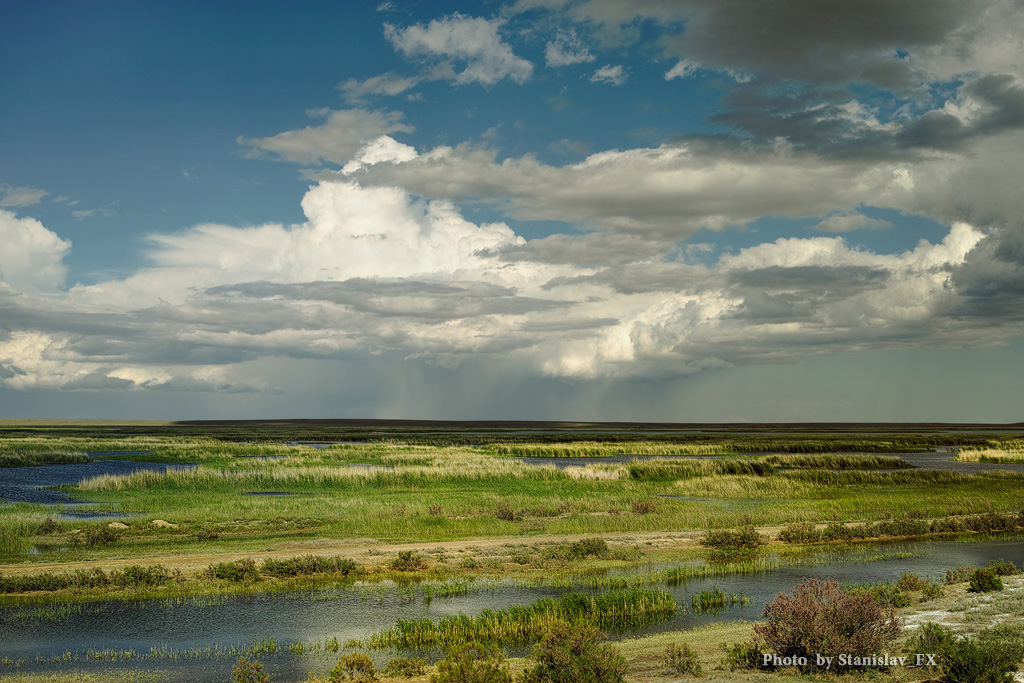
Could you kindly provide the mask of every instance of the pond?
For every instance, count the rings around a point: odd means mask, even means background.
[[[73,501],[67,493],[49,487],[77,484],[83,479],[105,474],[118,475],[145,470],[163,472],[167,470],[196,468],[193,464],[175,465],[127,461],[112,459],[98,459],[83,463],[59,464],[21,467],[0,468],[0,500],[8,503],[23,502],[56,506],[54,514],[81,519],[96,519],[110,517],[111,513],[92,513],[84,509],[90,504]],[[146,454],[150,451],[111,451],[90,453],[89,456],[107,456],[119,454]],[[73,505],[77,509],[69,510],[63,506]]]
[[[289,644],[365,638],[393,626],[398,618],[437,618],[461,612],[472,615],[484,610],[531,603],[543,597],[559,597],[566,589],[527,586],[505,581],[481,583],[463,595],[425,600],[421,591],[401,590],[396,585],[356,585],[286,593],[163,601],[157,600],[46,607],[10,606],[0,609],[0,661],[26,660],[21,671],[62,671],[67,665],[45,660],[69,652],[76,668],[141,668],[165,670],[169,680],[226,680],[236,657],[228,650],[273,638],[280,651],[259,656],[275,681],[302,681],[309,671],[327,672],[337,660],[337,652],[297,655],[286,652]],[[759,618],[765,605],[780,592],[790,592],[804,577],[833,578],[845,583],[870,583],[897,580],[905,571],[941,580],[946,569],[966,565],[980,566],[1001,558],[1024,564],[1024,541],[1018,539],[972,543],[941,541],[864,546],[860,549],[823,555],[817,565],[782,568],[754,574],[697,579],[661,587],[673,594],[680,608],[671,618],[628,633],[609,633],[614,638],[688,628],[716,621]],[[714,587],[749,598],[749,602],[712,615],[690,610],[692,594]],[[153,648],[178,655],[122,661],[90,661],[84,651],[133,650],[144,655]],[[373,653],[380,665],[396,652]],[[219,650],[220,656],[202,656],[204,647]],[[14,671],[14,666],[0,664],[0,672]],[[863,561],[879,555],[890,557],[879,561]],[[436,657],[439,653],[412,653]],[[522,647],[512,654],[524,654]]]

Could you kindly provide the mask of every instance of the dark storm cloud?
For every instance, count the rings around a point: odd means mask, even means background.
[[[662,40],[668,52],[712,68],[755,73],[762,77],[792,79],[821,83],[867,82],[891,89],[912,88],[922,81],[918,64],[913,58],[916,49],[947,45],[952,49],[968,50],[970,35],[963,35],[963,26],[979,14],[977,3],[960,0],[859,0],[855,2],[824,2],[817,0],[760,1],[756,0],[681,0],[676,3],[662,3],[647,15],[667,21],[672,18],[683,19],[683,30]],[[596,21],[615,21],[607,2],[590,2],[580,8],[580,13]],[[674,4],[677,10],[673,18],[665,6]],[[638,8],[635,14],[644,16],[645,10]]]
[[[951,313],[952,317],[975,319],[989,319],[993,322],[1003,321],[1016,324],[1024,320],[1024,225],[1011,228],[995,229],[981,241],[963,264],[954,270],[951,281],[963,298],[962,303]]]
[[[847,91],[830,87],[814,89],[801,84],[740,84],[722,98],[723,111],[711,117],[710,121],[733,129],[733,133],[716,139],[773,145],[782,137],[796,149],[838,159],[891,160],[910,160],[927,153],[963,151],[975,140],[1024,128],[1024,89],[1015,77],[1005,74],[989,74],[967,81],[957,94],[973,110],[966,119],[947,109],[932,109],[914,117],[882,112],[877,113],[853,105],[854,97]]]

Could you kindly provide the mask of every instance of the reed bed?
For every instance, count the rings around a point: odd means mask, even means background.
[[[962,449],[959,453],[955,460],[963,462],[975,462],[1005,464],[1024,464],[1024,443],[1019,447],[990,448],[978,449]]]
[[[101,475],[80,481],[78,488],[83,491],[117,491],[156,488],[172,490],[212,490],[242,488],[265,490],[284,486],[300,489],[349,488],[370,484],[410,485],[441,481],[455,482],[478,481],[510,477],[540,480],[566,478],[554,467],[535,467],[518,463],[477,456],[464,459],[448,458],[430,465],[416,465],[394,469],[384,466],[329,466],[287,467],[276,464],[241,470],[232,470],[201,466],[193,470],[140,471],[122,475]]]
[[[429,619],[399,619],[396,627],[370,637],[369,646],[375,648],[401,647],[420,648],[440,645],[447,647],[473,641],[501,645],[520,645],[538,640],[556,624],[589,625],[604,629],[621,629],[636,628],[671,615],[677,609],[673,597],[667,592],[641,588],[633,588],[595,596],[582,593],[568,593],[556,600],[545,598],[527,606],[515,606],[498,610],[485,610],[475,617],[460,614],[443,618],[436,622]]]

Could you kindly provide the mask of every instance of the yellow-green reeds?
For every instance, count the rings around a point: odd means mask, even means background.
[[[557,600],[546,598],[527,606],[517,605],[498,610],[485,610],[475,617],[460,614],[443,618],[436,622],[429,619],[400,619],[394,628],[371,637],[369,644],[374,648],[445,646],[474,641],[504,645],[522,644],[538,640],[557,623],[586,624],[606,629],[636,628],[672,614],[676,609],[675,601],[668,592],[640,588],[631,589],[594,596],[582,593],[567,593]]]

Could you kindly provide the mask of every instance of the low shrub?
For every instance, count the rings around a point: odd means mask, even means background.
[[[81,533],[75,535],[74,539],[76,543],[90,547],[109,545],[117,541],[118,536],[115,530],[105,524],[88,527]]]
[[[823,581],[811,578],[798,585],[791,596],[781,594],[763,610],[766,623],[754,625],[755,632],[765,643],[766,647],[785,657],[807,657],[812,663],[818,653],[827,656],[849,655],[864,656],[883,652],[900,634],[901,625],[892,606],[884,609],[878,605],[874,597],[865,593],[855,594],[842,590],[835,580]]]
[[[269,675],[263,671],[263,664],[256,660],[251,662],[244,657],[239,657],[232,670],[231,683],[269,683],[270,679]]]
[[[285,577],[302,576],[327,573],[339,573],[343,575],[347,575],[354,572],[356,568],[355,560],[338,556],[332,557],[327,557],[312,555],[306,555],[279,560],[269,558],[265,560],[260,570],[264,574],[276,577]]]
[[[573,627],[563,623],[554,625],[535,647],[529,659],[537,663],[523,672],[522,683],[579,683],[583,681],[590,683],[620,683],[625,680],[626,666],[625,659],[610,644],[603,642],[605,634],[589,626]]]
[[[210,566],[205,573],[208,578],[213,578],[225,580],[238,583],[260,581],[260,576],[255,564],[254,560],[248,558],[231,562],[225,562]]]
[[[48,517],[36,528],[35,535],[49,535],[58,532],[62,527],[50,517]]]
[[[657,501],[651,500],[638,500],[632,502],[631,507],[633,513],[640,515],[650,514],[656,512],[658,508]]]
[[[968,592],[985,592],[1002,591],[1004,587],[1001,579],[993,569],[990,568],[976,569],[970,576]]]
[[[942,597],[944,593],[942,585],[936,583],[928,582],[922,590],[922,596],[921,598],[922,602],[927,602]]]
[[[812,524],[808,522],[787,525],[781,530],[778,535],[779,540],[789,543],[798,544],[814,543],[822,540],[822,533]]]
[[[515,510],[511,504],[505,501],[500,501],[495,508],[495,515],[497,519],[508,521],[517,521],[518,518],[516,514]]]
[[[896,583],[896,588],[901,591],[910,592],[923,590],[926,585],[928,585],[928,581],[922,579],[918,574],[912,573],[904,573],[900,579]]]
[[[181,571],[173,572],[163,565],[154,565],[148,566],[132,565],[119,570],[112,570],[109,575],[109,582],[116,586],[124,588],[142,588],[165,584],[175,578],[181,578]]]
[[[697,677],[703,676],[703,669],[697,656],[689,646],[684,644],[680,647],[671,642],[667,647],[662,657],[662,662],[665,674],[673,675],[687,675]]]
[[[437,663],[435,672],[430,675],[430,683],[512,683],[512,677],[505,663],[504,655],[498,647],[477,642],[472,642],[453,647],[444,659]]]
[[[358,681],[377,681],[377,673],[372,659],[364,653],[354,653],[347,655],[343,655],[330,673],[328,680],[334,683],[347,680]]]
[[[762,642],[756,639],[750,642],[726,646],[726,655],[723,665],[731,671],[746,670],[753,670],[762,668],[764,649]]]
[[[950,630],[933,623],[927,623],[922,625],[915,637],[908,642],[906,648],[910,653],[938,654],[944,680],[950,683],[1009,683],[1024,657],[1024,629],[1018,626],[1003,624],[982,631],[975,637],[956,637]]]
[[[398,557],[391,561],[388,566],[393,570],[398,571],[420,571],[427,568],[427,562],[425,558],[419,554],[413,551],[408,550],[398,552]]]
[[[976,570],[976,568],[972,566],[963,566],[956,569],[947,569],[945,575],[945,585],[951,585],[966,582],[970,580],[971,576]]]
[[[848,592],[852,595],[866,594],[872,597],[879,606],[886,607],[901,608],[911,605],[910,597],[900,590],[898,584],[879,584],[871,586],[851,588]]]
[[[386,677],[400,677],[407,678],[422,675],[425,673],[427,661],[422,658],[414,658],[397,657],[389,660],[382,672]]]
[[[712,549],[729,551],[734,550],[745,550],[756,549],[767,543],[767,539],[763,536],[752,526],[745,526],[738,530],[708,530],[701,539],[701,544]]]
[[[1021,572],[1012,561],[1002,560],[998,560],[988,564],[985,568],[994,572],[998,576],[1007,576],[1019,574]]]

